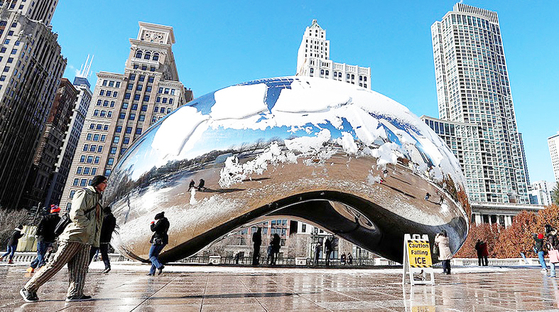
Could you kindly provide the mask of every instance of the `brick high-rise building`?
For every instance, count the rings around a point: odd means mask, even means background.
[[[53,0],[15,0],[0,2],[0,181],[11,181],[0,185],[0,207],[9,209],[26,208],[20,202],[26,181],[32,167],[34,156],[59,84],[66,65],[66,60],[61,54],[61,48],[57,41],[57,34],[52,32],[50,22],[58,2]]]
[[[75,191],[88,185],[93,177],[98,174],[110,175],[113,167],[131,145],[147,128],[172,111],[192,99],[192,92],[186,89],[179,79],[172,48],[175,41],[173,27],[139,22],[140,29],[136,39],[130,39],[131,46],[129,56],[123,74],[117,73],[99,72],[91,103],[70,172],[60,203],[62,208],[69,208]]]

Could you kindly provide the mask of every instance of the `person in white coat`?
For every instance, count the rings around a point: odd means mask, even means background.
[[[439,260],[441,260],[443,268],[443,273],[447,274],[451,274],[451,268],[450,261],[452,258],[452,253],[449,246],[449,239],[445,230],[444,230],[436,235],[435,240],[435,244],[437,244],[439,248]]]

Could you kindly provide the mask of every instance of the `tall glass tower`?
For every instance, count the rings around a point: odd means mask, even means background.
[[[432,34],[439,114],[441,120],[478,125],[479,148],[470,149],[465,145],[464,150],[469,150],[468,155],[464,155],[463,168],[467,181],[468,193],[472,202],[521,203],[529,203],[527,191],[527,173],[521,138],[517,128],[512,97],[497,13],[459,3],[440,20],[434,23],[431,28]]]

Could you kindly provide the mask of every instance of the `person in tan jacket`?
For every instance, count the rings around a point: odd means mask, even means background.
[[[99,175],[93,178],[90,186],[77,191],[73,197],[71,209],[69,213],[71,221],[66,227],[63,232],[59,237],[59,246],[53,261],[48,262],[45,266],[32,277],[20,291],[21,295],[26,302],[34,302],[38,301],[37,290],[67,264],[70,278],[66,301],[77,301],[90,300],[91,296],[83,294],[83,290],[88,269],[89,261],[90,246],[99,247],[100,236],[103,217],[103,212],[100,201],[102,193],[105,189],[107,184],[107,178]]]
[[[449,246],[449,239],[445,230],[444,230],[436,235],[435,240],[435,244],[437,244],[439,248],[439,252],[440,254],[438,258],[441,260],[443,268],[443,273],[447,274],[451,274],[451,268],[450,261],[452,258],[452,254],[451,250]]]

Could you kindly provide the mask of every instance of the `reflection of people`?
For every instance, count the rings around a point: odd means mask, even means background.
[[[168,234],[167,234],[170,224],[168,220],[164,215],[164,212],[161,212],[155,215],[155,221],[151,221],[150,228],[152,232],[154,232],[150,241],[152,245],[150,249],[148,257],[152,264],[150,271],[147,275],[153,276],[157,268],[159,274],[161,274],[163,269],[164,269],[164,265],[159,262],[158,257],[160,253],[165,246],[168,242]]]
[[[68,263],[68,268],[70,281],[67,293],[66,301],[77,301],[90,300],[92,296],[84,295],[83,292],[84,284],[88,269],[89,259],[89,254],[91,246],[98,247],[100,238],[103,215],[100,203],[102,193],[105,189],[107,184],[107,178],[103,176],[100,175],[93,177],[91,185],[85,188],[78,190],[73,197],[71,209],[69,215],[72,222],[68,224],[63,232],[59,237],[59,246],[53,260],[48,262],[45,266],[34,275],[20,291],[21,295],[26,302],[34,302],[39,300],[36,293],[39,288],[50,279]]]
[[[353,258],[351,253],[348,253],[347,258],[347,264],[349,265],[353,264],[352,263]]]
[[[0,257],[0,261],[3,261],[4,258],[9,255],[9,259],[8,264],[13,264],[13,257],[15,252],[20,238],[24,235],[22,231],[23,227],[23,225],[18,225],[14,230],[11,235],[7,245],[7,251]]]
[[[260,248],[262,240],[261,235],[261,229],[262,228],[258,227],[257,231],[253,233],[252,239],[253,243],[253,259],[252,264],[255,265],[259,265],[260,252]]]
[[[340,256],[340,263],[345,265],[346,260],[346,256],[345,253],[341,253],[343,254]]]
[[[60,208],[53,204],[51,206],[50,213],[42,218],[37,227],[37,257],[31,262],[30,266],[26,271],[32,274],[37,267],[41,267],[45,265],[45,255],[49,247],[51,247],[55,240],[55,235],[54,230],[56,226],[60,219],[58,213],[60,212]]]
[[[548,249],[550,254],[552,250],[559,250],[559,240],[557,237],[557,231],[549,225],[545,225],[546,233],[546,246]],[[550,273],[549,277],[556,277],[556,272],[555,268],[557,263],[552,260],[550,255]]]
[[[203,191],[206,190],[205,183],[206,182],[202,179],[201,178],[199,182],[198,189],[199,191]]]
[[[487,245],[485,242],[478,239],[475,246],[478,258],[478,265],[481,266],[487,266],[488,264],[488,254]]]
[[[327,238],[325,242],[325,248],[326,256],[325,254],[326,260],[326,266],[330,266],[329,265],[330,256],[332,252],[332,240],[329,238]]]
[[[189,184],[189,188],[188,188],[187,192],[191,192],[189,191],[193,188],[195,188],[195,181],[193,180],[191,180]]]
[[[447,274],[451,274],[451,268],[450,261],[452,257],[452,253],[449,246],[449,239],[445,230],[444,230],[437,234],[435,238],[435,242],[439,248],[439,260],[441,260],[443,268],[443,273]]]
[[[108,206],[103,209],[105,215],[103,220],[102,229],[101,227],[100,246],[98,247],[92,247],[90,253],[90,263],[95,255],[100,251],[102,256],[103,261],[105,266],[103,273],[107,273],[111,270],[110,261],[108,254],[108,249],[112,236],[114,230],[116,225],[116,219],[111,211],[111,207]]]
[[[429,200],[429,199],[431,195],[427,192],[424,198],[425,200]]]
[[[537,234],[533,234],[533,239],[535,240],[534,251],[538,256],[539,261],[542,268],[542,270],[541,270],[543,274],[547,274],[547,267],[544,256],[544,235],[541,233]]]

